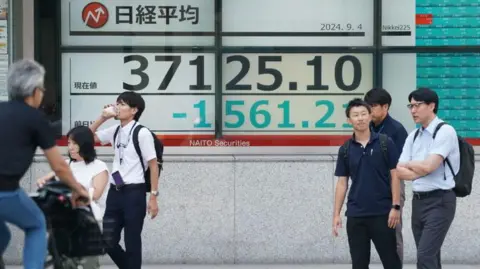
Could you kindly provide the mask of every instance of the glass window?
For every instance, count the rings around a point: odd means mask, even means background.
[[[347,53],[232,53],[223,55],[223,72],[224,86],[222,90],[223,100],[223,135],[247,135],[248,139],[255,140],[255,136],[260,135],[276,136],[281,135],[343,135],[351,133],[351,126],[346,123],[345,106],[351,99],[357,97],[361,98],[373,86],[372,65],[372,54]],[[266,140],[272,137],[257,136]]]
[[[37,0],[37,6],[37,58],[48,68],[46,87],[50,89],[44,108],[53,119],[62,119],[62,134],[77,125],[87,125],[96,119],[103,105],[113,103],[121,92],[128,90],[143,94],[147,107],[140,121],[163,137],[165,144],[172,146],[232,145],[269,146],[338,146],[351,134],[352,128],[347,124],[344,111],[346,103],[354,97],[362,98],[373,87],[385,87],[394,99],[390,112],[409,129],[415,128],[406,106],[408,93],[419,86],[430,87],[440,93],[441,116],[452,123],[461,134],[472,139],[478,136],[472,112],[466,108],[478,109],[476,105],[480,82],[476,76],[480,67],[474,65],[480,45],[480,8],[474,0],[365,0],[302,0],[296,1],[270,0],[180,0],[175,2],[164,0],[111,0],[99,2],[84,0]],[[241,140],[247,143],[215,143],[191,142],[203,138],[210,139]]]
[[[333,0],[303,0],[297,1],[259,0],[222,0],[222,27],[223,45],[228,46],[318,46],[322,47],[331,46],[373,46],[373,13],[374,9],[373,0],[345,0],[341,1]]]
[[[114,104],[118,95],[125,90],[130,90],[142,94],[146,104],[146,108],[141,118],[142,123],[153,131],[163,134],[207,134],[214,135],[215,105],[214,93],[215,85],[215,58],[213,53],[90,53],[62,53],[62,102],[63,132],[65,133],[75,125],[87,125],[97,119],[104,105],[109,104]],[[109,121],[108,124],[113,125],[116,121]]]
[[[477,0],[405,0],[401,1],[393,0],[382,0],[382,42],[384,46],[480,46],[480,7]]]
[[[150,0],[137,1],[129,0],[93,2],[89,1],[63,0],[61,6],[62,20],[62,45],[67,46],[189,46],[203,46],[214,45],[215,28],[214,30],[215,19],[214,0],[184,0],[180,1]]]
[[[459,135],[469,138],[480,139],[480,117],[478,113],[480,109],[480,61],[480,53],[394,53],[384,55],[383,81],[385,88],[389,90],[394,100],[392,104],[392,113],[405,125],[407,129],[412,130],[415,126],[406,107],[409,93],[414,89],[420,87],[427,87],[437,92],[440,100],[439,105],[438,116],[453,126]]]
[[[146,101],[146,109],[142,115],[141,122],[153,131],[182,142],[183,137],[192,137],[213,138],[215,134],[215,53],[207,53],[195,46],[213,46],[215,39],[215,13],[213,0],[186,0],[173,4],[169,1],[131,1],[133,0],[95,2],[94,1],[61,1],[62,46],[70,49],[62,54],[62,132],[66,133],[71,128],[78,125],[88,125],[96,119],[104,105],[115,103],[117,95],[126,90],[139,92]],[[115,121],[109,121],[104,127],[115,124]]]

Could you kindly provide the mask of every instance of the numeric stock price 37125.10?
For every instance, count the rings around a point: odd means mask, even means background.
[[[362,84],[362,66],[369,60],[359,59],[359,55],[301,54],[265,55],[234,54],[226,56],[223,68],[223,81],[226,91],[238,91],[242,92],[256,90],[267,93],[281,89],[288,85],[288,91],[295,91],[324,92],[330,90],[335,90],[347,93],[357,90]],[[151,87],[159,91],[166,91],[171,84],[175,76],[182,76],[176,79],[182,81],[180,86],[182,91],[213,91],[212,85],[206,82],[212,83],[215,79],[213,55],[196,55],[193,59],[191,55],[173,54],[152,55],[142,54],[132,54],[124,56],[123,63],[128,66],[128,70],[138,83],[131,83],[123,82],[124,90],[141,91]],[[187,64],[194,69],[183,68],[178,72],[185,58],[189,58]],[[240,70],[231,72],[226,72],[232,69],[228,65],[240,65]],[[252,61],[258,63],[257,72],[253,73],[251,65]],[[161,78],[157,85],[151,85],[153,80],[157,80]],[[302,85],[301,88],[297,88],[297,84]],[[208,56],[213,57],[207,61]]]

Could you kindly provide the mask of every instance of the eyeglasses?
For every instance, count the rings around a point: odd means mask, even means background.
[[[408,104],[407,107],[408,109],[417,108],[422,104],[426,103],[424,102],[416,102],[418,103]]]

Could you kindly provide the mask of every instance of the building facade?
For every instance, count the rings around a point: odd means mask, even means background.
[[[160,183],[160,212],[156,220],[146,220],[144,234],[144,259],[146,263],[349,263],[349,254],[345,231],[337,238],[331,236],[335,179],[333,172],[339,146],[351,135],[351,128],[345,121],[344,104],[374,87],[386,88],[394,98],[390,112],[410,131],[416,128],[406,107],[408,94],[418,86],[434,88],[441,98],[439,116],[451,124],[475,146],[480,145],[480,113],[480,8],[476,1],[378,0],[300,0],[296,1],[276,0],[179,0],[174,2],[162,0],[2,0],[0,4],[0,73],[4,78],[8,64],[17,59],[34,58],[45,66],[47,71],[45,103],[42,108],[58,129],[58,144],[66,154],[64,134],[75,125],[89,125],[99,114],[104,104],[114,103],[117,95],[126,90],[137,91],[145,97],[147,108],[140,121],[157,133],[165,143],[165,164]],[[473,195],[458,200],[456,216],[442,250],[444,263],[480,263],[480,212],[474,207],[480,203],[480,188],[474,183]],[[404,217],[405,262],[414,264],[416,255],[410,224],[411,208],[411,186],[407,183]],[[40,151],[21,184],[26,190],[35,191],[35,179],[50,170]],[[14,228],[14,238],[4,257],[7,264],[21,263],[23,235]],[[113,150],[108,147],[97,147],[102,159],[111,163]],[[5,82],[0,81],[0,98],[6,98]],[[373,261],[380,262],[373,250]],[[112,263],[106,256],[102,263]]]

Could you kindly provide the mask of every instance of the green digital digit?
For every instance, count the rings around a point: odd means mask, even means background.
[[[345,123],[341,125],[343,126],[341,127],[346,128],[352,128],[353,126],[352,125],[348,123]],[[348,104],[343,104],[342,108],[343,107],[345,110],[347,108]]]
[[[229,122],[225,121],[225,127],[228,128],[237,128],[241,127],[244,123],[245,121],[245,117],[242,112],[241,110],[236,110],[232,107],[235,106],[242,106],[244,105],[244,101],[240,100],[227,100],[225,106],[226,112],[226,116],[233,116],[237,118],[237,121],[232,123],[233,122]]]
[[[195,104],[194,103],[194,108],[198,109],[199,111],[199,122],[198,122],[194,124],[194,128],[209,128],[213,125],[211,123],[207,123],[206,116],[206,101],[204,100],[202,100]]]
[[[326,122],[333,114],[334,110],[334,106],[333,102],[326,100],[320,100],[315,102],[316,107],[325,106],[326,106],[327,110],[325,114],[315,123],[315,128],[333,128],[335,127],[335,123],[326,123]]]
[[[271,120],[271,116],[269,112],[267,110],[263,109],[259,109],[259,106],[264,105],[268,105],[270,101],[266,100],[259,100],[253,104],[250,110],[250,121],[252,125],[256,128],[265,128],[270,124]],[[257,116],[263,116],[263,122],[259,122],[257,119]]]
[[[287,100],[277,105],[278,108],[282,110],[283,110],[283,120],[282,122],[278,124],[278,128],[294,128],[295,126],[295,124],[291,122],[290,121],[290,101],[287,101]]]

